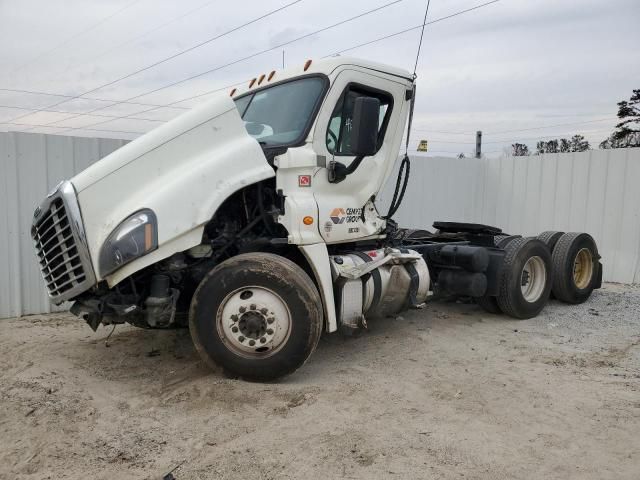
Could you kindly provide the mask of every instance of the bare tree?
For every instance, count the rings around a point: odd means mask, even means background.
[[[516,143],[512,145],[512,155],[515,156],[528,156],[529,154],[529,150],[527,144]]]

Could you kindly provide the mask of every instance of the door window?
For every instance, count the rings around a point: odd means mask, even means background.
[[[378,149],[382,146],[385,132],[391,111],[392,103],[392,96],[388,93],[379,91],[356,85],[349,85],[342,94],[336,106],[333,111],[327,130],[326,143],[329,152],[335,155],[349,156],[353,155],[351,148],[351,137],[353,113],[356,98],[365,96],[377,98],[380,102],[378,140]]]

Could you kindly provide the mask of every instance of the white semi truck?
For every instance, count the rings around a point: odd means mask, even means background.
[[[435,222],[435,231],[399,229],[391,217],[402,199],[408,176],[408,157],[403,162],[390,212],[379,212],[375,198],[393,172],[415,97],[415,77],[405,70],[339,56],[261,75],[243,88],[223,94],[140,137],[55,188],[35,210],[32,231],[36,252],[52,302],[73,301],[72,312],[85,319],[94,330],[100,325],[127,323],[144,328],[188,326],[197,351],[209,365],[221,365],[230,375],[266,381],[289,374],[301,366],[316,348],[322,332],[354,332],[366,327],[368,319],[395,314],[407,308],[420,308],[428,299],[451,295],[473,298],[486,310],[525,319],[539,314],[551,295],[570,303],[584,302],[601,283],[601,266],[595,241],[586,233],[545,232],[535,239],[503,234],[498,228],[475,224]]]

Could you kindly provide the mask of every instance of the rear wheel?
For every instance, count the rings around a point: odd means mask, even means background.
[[[547,246],[539,240],[532,238],[519,238],[510,242],[505,248],[505,255],[499,279],[499,293],[497,297],[497,304],[504,313],[518,319],[525,319],[534,317],[543,309],[548,300],[551,289],[551,255]]]
[[[289,374],[301,367],[317,346],[321,333],[323,316],[318,291],[308,275],[298,266],[284,257],[266,253],[250,253],[236,256],[218,265],[202,280],[195,293],[191,305],[189,322],[192,339],[200,356],[209,366],[220,365],[230,374],[253,380],[272,380]]]
[[[521,238],[523,238],[519,235],[508,235],[504,234],[506,235],[498,235],[494,236],[494,243],[495,247],[500,248],[504,248],[510,243],[514,240]]]
[[[564,234],[564,232],[554,231],[545,231],[538,235],[536,238],[540,240],[548,246],[550,252],[553,252],[555,246],[558,241]]]
[[[489,313],[496,314],[501,314],[502,312],[497,302],[497,298],[494,296],[485,296],[481,297],[476,297],[475,300],[478,305],[482,308]]]
[[[598,283],[600,263],[598,251],[595,241],[588,233],[566,233],[558,240],[552,256],[553,264],[553,292],[556,298],[565,302],[573,304],[579,304],[587,300]]]

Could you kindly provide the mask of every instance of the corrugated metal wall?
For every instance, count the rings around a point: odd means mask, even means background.
[[[465,221],[496,225],[509,232],[532,236],[544,230],[585,231],[596,237],[603,259],[605,280],[627,283],[640,283],[640,148],[524,157],[505,157],[487,160],[423,157],[412,158],[411,179],[403,205],[395,217],[402,226],[428,228],[436,220]],[[51,311],[33,252],[30,230],[33,209],[59,181],[68,178],[127,142],[120,140],[82,138],[27,133],[0,133],[0,247],[0,318]],[[380,205],[388,205],[395,183],[394,175],[380,195]]]
[[[602,257],[604,280],[625,283],[640,283],[640,149],[617,149],[523,157],[505,157],[486,160],[433,157],[412,157],[411,178],[405,199],[395,218],[402,226],[429,228],[435,220],[464,221],[495,225],[507,232],[525,235],[535,235],[545,230],[586,231],[595,237]],[[393,177],[380,196],[382,204],[387,205],[396,183]]]
[[[67,179],[126,143],[122,140],[82,138],[28,133],[0,133],[0,239],[0,318],[33,313],[42,313],[52,311],[44,288],[44,284],[34,254],[30,232],[33,209],[60,180]]]

